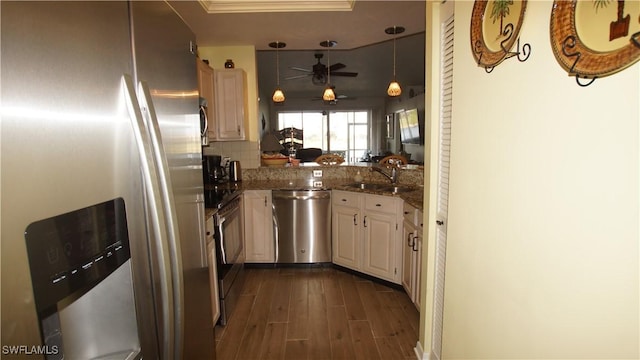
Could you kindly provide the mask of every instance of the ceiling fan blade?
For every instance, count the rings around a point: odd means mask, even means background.
[[[290,67],[290,69],[299,71],[308,72],[310,73],[314,71],[311,70],[298,67]]]
[[[355,72],[331,72],[331,75],[334,76],[342,76],[355,77],[359,74]]]
[[[285,77],[285,80],[289,80],[302,78],[307,77],[312,75],[310,72],[309,74],[299,75],[287,77]]]
[[[334,64],[333,64],[329,67],[330,71],[334,71],[342,69],[346,67],[347,66],[341,63],[336,63]]]

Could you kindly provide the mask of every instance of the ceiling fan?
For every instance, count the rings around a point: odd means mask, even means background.
[[[342,69],[347,66],[341,63],[337,63],[330,65],[327,70],[327,65],[321,63],[321,60],[324,54],[318,53],[314,55],[317,60],[317,63],[313,65],[311,70],[299,67],[289,67],[293,70],[305,72],[307,74],[293,76],[285,78],[287,80],[303,78],[311,75],[312,83],[316,85],[327,85],[328,70],[329,70],[331,76],[338,76],[355,77],[359,74],[356,72],[346,72],[336,71]]]

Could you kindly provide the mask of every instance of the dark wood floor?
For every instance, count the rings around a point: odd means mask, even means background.
[[[407,295],[403,292],[330,267],[318,268],[293,268],[247,269],[244,290],[234,313],[225,327],[216,327],[217,360],[238,359],[367,359],[417,359],[413,350],[418,340],[419,314]]]

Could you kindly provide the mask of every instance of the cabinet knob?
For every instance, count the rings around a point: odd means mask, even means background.
[[[444,223],[444,221],[440,220],[436,220],[436,224],[439,225],[443,225]]]

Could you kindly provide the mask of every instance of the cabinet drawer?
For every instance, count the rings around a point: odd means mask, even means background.
[[[332,204],[342,206],[359,207],[359,203],[360,195],[354,192],[340,191],[333,191],[332,196]]]
[[[419,222],[418,215],[418,209],[417,209],[411,205],[405,202],[403,204],[403,215],[405,220],[414,225],[419,225],[418,220]]]
[[[396,213],[396,198],[392,197],[385,196],[371,195],[367,195],[365,198],[365,209],[368,210],[387,213]]]

